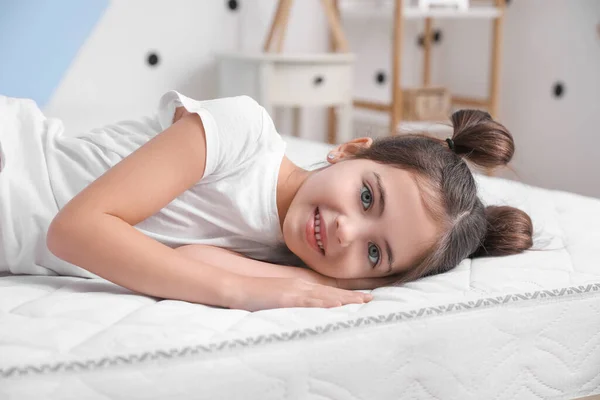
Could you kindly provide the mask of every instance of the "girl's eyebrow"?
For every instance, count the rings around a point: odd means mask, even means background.
[[[380,209],[379,216],[381,217],[385,209],[385,205],[386,193],[385,189],[383,186],[381,177],[378,173],[374,172],[373,173],[374,177],[375,176],[378,189],[380,196],[379,195],[380,200],[379,205],[380,205]]]
[[[379,194],[379,210],[380,208],[379,216],[381,217],[385,209],[385,204],[386,192],[384,186],[383,186],[381,177],[378,173],[373,171],[373,174],[375,177]],[[388,268],[387,272],[390,273],[392,270],[394,262],[394,257],[392,252],[391,247],[388,241],[384,239],[385,243],[386,251],[388,258]]]

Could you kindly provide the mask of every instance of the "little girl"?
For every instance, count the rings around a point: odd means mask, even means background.
[[[0,96],[0,138],[2,169],[0,173],[0,271],[22,274],[52,274],[91,277],[98,276],[135,291],[158,297],[249,310],[283,307],[331,307],[370,301],[372,295],[353,291],[408,281],[447,271],[468,257],[516,254],[532,246],[532,223],[526,213],[511,207],[484,207],[478,198],[474,177],[462,157],[488,169],[509,163],[514,151],[514,142],[508,130],[482,111],[464,110],[452,114],[454,135],[445,141],[421,135],[392,136],[375,141],[363,137],[340,145],[327,156],[328,166],[309,172],[295,165],[285,156],[285,145],[264,108],[246,96],[198,102],[172,90],[160,99],[157,116],[111,125],[72,137],[65,136],[61,121],[45,118],[33,101]]]

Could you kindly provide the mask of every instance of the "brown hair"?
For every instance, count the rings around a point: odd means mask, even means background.
[[[478,197],[476,183],[471,171],[464,159],[488,170],[505,165],[512,159],[514,152],[514,143],[512,135],[503,125],[493,120],[488,113],[477,110],[461,110],[454,113],[451,118],[454,131],[452,138],[454,149],[450,150],[448,142],[425,135],[416,134],[393,136],[376,139],[371,146],[354,155],[352,159],[365,159],[410,171],[414,174],[427,208],[432,215],[442,223],[442,233],[426,253],[422,254],[415,267],[398,278],[400,283],[451,270],[464,259],[485,256],[499,256],[517,254],[532,247],[532,221],[526,213],[516,208],[507,206],[484,206]]]

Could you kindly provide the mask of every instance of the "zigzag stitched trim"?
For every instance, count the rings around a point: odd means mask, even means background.
[[[540,299],[549,299],[595,292],[600,292],[600,282],[588,285],[549,290],[504,295],[471,301],[451,303],[446,305],[425,307],[416,310],[396,312],[385,315],[362,317],[351,320],[338,322],[281,333],[265,334],[241,339],[227,340],[207,345],[187,346],[179,349],[157,350],[136,354],[112,356],[93,360],[60,362],[50,364],[30,365],[5,369],[0,369],[0,379],[27,376],[68,372],[85,372],[112,367],[138,364],[153,361],[162,361],[204,354],[211,354],[226,350],[231,350],[278,342],[287,342],[328,333],[362,327],[409,320],[427,316],[432,316],[480,308],[490,307]]]

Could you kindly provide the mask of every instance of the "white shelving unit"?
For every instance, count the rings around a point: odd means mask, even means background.
[[[441,18],[457,18],[466,19],[470,18],[485,19],[493,19],[500,16],[501,10],[494,6],[475,6],[470,7],[467,11],[463,11],[456,9],[433,9],[424,11],[416,7],[404,7],[403,13],[404,19]],[[394,1],[389,0],[380,2],[367,0],[339,0],[339,7],[343,17],[368,18],[378,17],[387,18],[394,13]]]
[[[456,95],[452,95],[452,104],[483,108],[487,109],[493,117],[497,114],[499,97],[499,75],[502,41],[502,33],[505,5],[505,0],[491,0],[483,1],[471,0],[471,7],[466,10],[434,8],[426,10],[411,6],[409,0],[336,0],[336,6],[341,18],[350,18],[354,19],[371,18],[393,19],[392,72],[391,103],[381,103],[358,99],[354,100],[354,107],[388,113],[390,117],[389,134],[396,134],[405,127],[400,127],[402,116],[403,93],[400,85],[403,30],[403,22],[407,19],[425,19],[423,76],[422,83],[425,88],[431,85],[431,40],[432,22],[434,18],[476,19],[489,19],[493,25],[493,30],[490,48],[490,83],[487,97],[482,99]]]

